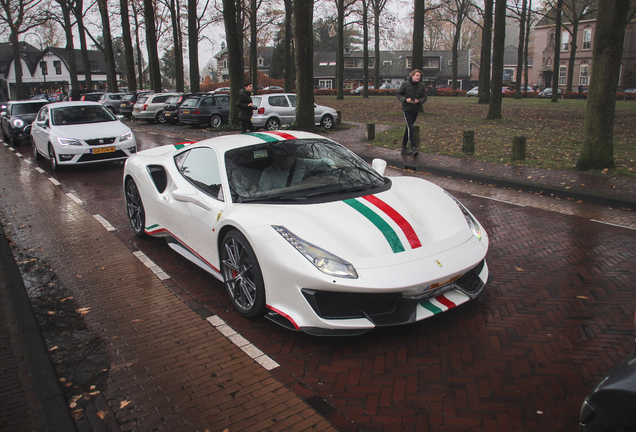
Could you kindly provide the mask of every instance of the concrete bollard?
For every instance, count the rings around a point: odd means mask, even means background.
[[[366,124],[365,135],[367,141],[374,141],[375,139],[375,124],[371,123],[367,123],[369,124]]]
[[[464,131],[463,132],[463,137],[462,152],[468,154],[473,154],[475,149],[475,135],[474,130],[466,130]]]
[[[337,118],[336,124],[341,124],[342,122],[342,112],[338,110],[337,109],[338,120]]]
[[[526,145],[527,139],[523,136],[516,136],[513,140],[512,152],[511,161],[524,161],[526,158]]]

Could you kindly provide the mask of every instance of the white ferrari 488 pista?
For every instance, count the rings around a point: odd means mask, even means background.
[[[482,226],[460,202],[436,185],[415,177],[386,177],[340,144],[315,134],[291,131],[222,136],[195,143],[168,145],[142,151],[126,160],[123,179],[128,217],[136,234],[165,237],[172,248],[222,281],[234,305],[242,315],[253,318],[264,316],[286,327],[316,335],[354,335],[382,326],[412,323],[445,311],[476,297],[489,281],[489,271],[485,259],[488,248],[488,237]]]

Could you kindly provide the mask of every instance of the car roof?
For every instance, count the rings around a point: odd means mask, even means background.
[[[47,101],[49,100],[39,99],[31,99],[29,100],[22,100],[14,101],[10,101],[7,103],[11,105],[20,104],[35,103],[39,103],[47,105],[51,103]]]
[[[103,107],[103,105],[97,102],[89,101],[70,101],[66,102],[61,102],[51,103],[47,104],[51,109],[56,108],[74,106],[94,106]]]
[[[202,145],[216,148],[220,153],[224,153],[230,150],[260,144],[277,140],[280,141],[300,139],[311,139],[330,140],[320,135],[312,133],[299,131],[274,131],[272,132],[261,132],[242,134],[235,134],[215,137],[192,144],[192,146]]]

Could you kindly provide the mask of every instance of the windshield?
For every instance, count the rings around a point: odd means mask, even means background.
[[[11,113],[12,115],[31,114],[35,114],[39,111],[41,107],[45,105],[44,103],[25,103],[23,104],[18,104],[12,105]]]
[[[71,125],[96,123],[116,121],[116,118],[109,110],[102,106],[86,105],[88,106],[68,106],[57,108],[51,110],[52,125]]]
[[[139,97],[136,102],[136,104],[141,104],[145,103],[148,99],[148,97],[146,96],[142,97]]]
[[[389,183],[364,161],[344,147],[334,142],[321,139],[303,139],[261,144],[228,151],[225,156],[228,179],[234,202],[258,201],[277,202],[303,201],[320,196],[322,200],[342,199],[343,194],[354,192],[368,191],[382,187]]]

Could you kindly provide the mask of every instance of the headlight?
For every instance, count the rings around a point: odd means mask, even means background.
[[[464,206],[463,204],[452,195],[449,192],[445,191],[448,196],[452,198],[459,207],[463,214],[469,227],[477,239],[481,241],[482,239],[482,228],[479,223]]]
[[[61,146],[67,146],[69,145],[80,146],[82,145],[80,141],[76,139],[70,138],[57,138],[57,140]]]
[[[18,128],[22,128],[25,124],[23,120],[18,118],[19,119],[15,119],[12,121],[13,127]]]
[[[130,131],[126,133],[121,135],[119,140],[120,142],[128,140],[132,140],[133,139],[133,135],[132,131]]]
[[[309,261],[318,269],[324,273],[331,276],[344,278],[357,279],[358,275],[355,269],[351,264],[332,254],[316,246],[301,239],[282,226],[272,226],[279,234],[293,246]]]

